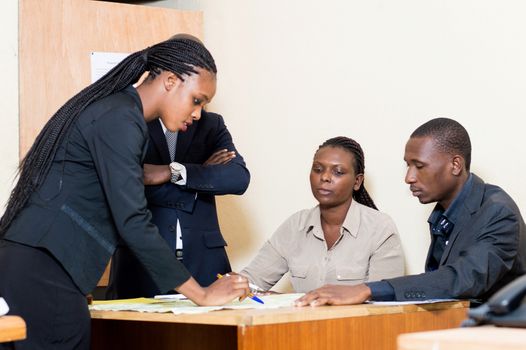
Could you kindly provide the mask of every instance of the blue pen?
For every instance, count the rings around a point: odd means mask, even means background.
[[[262,300],[251,292],[251,293],[248,294],[248,297],[255,301],[259,303],[264,304],[263,300]],[[221,274],[217,274],[217,278],[219,279],[223,277]],[[228,274],[225,276],[229,276]]]

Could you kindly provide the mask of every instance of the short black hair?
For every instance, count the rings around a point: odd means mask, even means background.
[[[471,144],[469,134],[463,126],[455,120],[447,118],[435,118],[421,125],[411,134],[410,138],[421,137],[431,137],[433,138],[438,149],[441,151],[452,155],[459,154],[464,158],[466,168],[469,172],[471,159]]]

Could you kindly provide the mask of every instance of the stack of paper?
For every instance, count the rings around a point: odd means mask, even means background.
[[[160,312],[158,313],[173,312],[174,314],[203,313],[224,309],[267,309],[293,306],[294,301],[304,295],[303,293],[295,293],[293,294],[274,294],[266,296],[258,296],[264,301],[264,305],[247,298],[241,302],[236,300],[225,305],[219,306],[198,306],[189,300],[182,300],[179,298],[143,298],[100,301],[94,301],[89,310],[112,311],[127,311],[150,312]]]

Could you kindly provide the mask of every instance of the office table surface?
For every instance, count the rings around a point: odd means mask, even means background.
[[[271,309],[220,310],[202,314],[188,314],[176,315],[169,313],[146,313],[126,311],[91,311],[91,318],[96,319],[130,321],[145,321],[171,323],[181,323],[215,325],[234,326],[250,326],[331,319],[366,316],[394,314],[416,312],[434,311],[455,309],[459,308],[466,309],[470,304],[466,301],[445,302],[426,304],[383,305],[379,304],[370,304],[312,307],[291,307]]]
[[[24,321],[21,317],[17,316],[0,316],[0,342],[7,342],[25,339],[26,337],[26,325]]]
[[[490,326],[482,326],[483,327],[449,329],[445,330],[403,334],[398,337],[398,350],[433,350],[437,349],[444,350],[490,350],[505,349],[509,350],[518,349],[526,349],[526,329],[512,328],[505,328]]]
[[[349,306],[328,306],[295,308],[226,310],[216,311],[204,314],[187,314],[179,315],[171,314],[107,311],[91,311],[92,321],[92,350],[156,349],[229,350],[285,350],[296,349],[309,350],[370,349],[395,350],[397,336],[402,333],[443,329],[456,327],[465,319],[469,304],[466,300],[431,304],[386,306],[365,304]]]

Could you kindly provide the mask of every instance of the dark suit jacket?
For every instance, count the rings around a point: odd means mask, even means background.
[[[526,273],[526,231],[520,211],[512,199],[499,187],[485,183],[473,173],[473,187],[466,200],[459,208],[461,221],[455,224],[437,270],[418,275],[406,276],[387,280],[394,288],[397,300],[412,300],[436,298],[486,299],[499,289],[517,277]],[[426,267],[433,252],[429,249]]]
[[[82,292],[89,293],[94,289],[119,241],[128,246],[147,269],[154,283],[165,290],[177,287],[190,277],[189,273],[174,256],[152,223],[144,192],[142,161],[146,153],[148,130],[143,114],[141,101],[135,89],[131,86],[122,91],[91,104],[82,112],[55,156],[52,166],[42,186],[33,194],[23,210],[17,216],[3,238],[31,246],[47,249],[61,264]]]
[[[174,252],[175,249],[176,222],[179,217],[182,232],[184,257],[182,261],[194,278],[202,285],[207,286],[215,280],[218,273],[223,274],[232,270],[225,250],[226,243],[220,231],[216,210],[215,195],[234,194],[243,194],[248,186],[251,177],[242,157],[237,151],[222,117],[217,114],[203,111],[200,120],[195,122],[184,132],[178,133],[175,161],[185,165],[187,172],[187,182],[185,187],[169,183],[159,186],[146,186],[146,195],[149,208],[153,215],[153,221]],[[125,298],[141,296],[150,296],[166,292],[158,289],[138,262],[126,248],[118,248],[113,259],[108,293],[108,298]],[[170,164],[170,157],[161,123],[157,120],[148,124],[150,139],[147,155],[144,162],[151,164]],[[202,165],[216,150],[225,149],[236,152],[236,157],[224,165]]]

